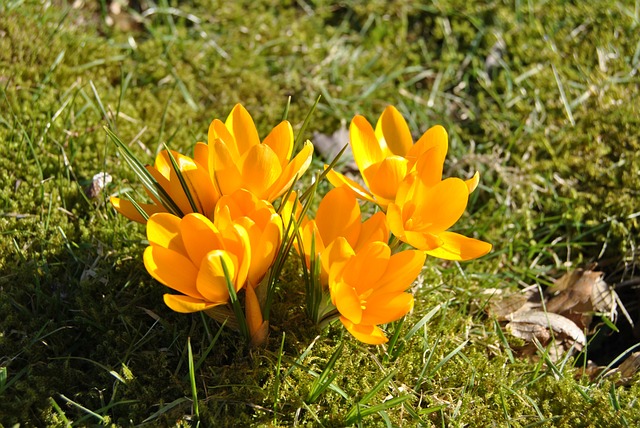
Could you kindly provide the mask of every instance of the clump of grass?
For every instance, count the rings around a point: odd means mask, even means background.
[[[503,334],[483,312],[484,288],[514,289],[520,284],[549,283],[555,272],[593,260],[611,259],[609,266],[637,267],[638,225],[638,121],[633,89],[638,82],[637,11],[620,4],[554,5],[451,2],[427,6],[405,3],[303,2],[277,7],[262,1],[248,9],[230,1],[214,9],[196,0],[186,2],[160,1],[154,13],[141,14],[141,24],[128,31],[106,26],[103,9],[13,2],[0,6],[0,106],[0,314],[0,423],[7,425],[188,424],[197,419],[202,426],[265,424],[343,426],[347,424],[412,425],[602,425],[637,426],[640,422],[633,409],[639,386],[617,387],[609,379],[594,384],[576,375],[573,358],[554,366],[541,353],[539,362],[518,359],[512,350],[517,343]],[[272,313],[273,333],[265,349],[245,349],[228,329],[198,315],[186,316],[171,312],[162,303],[162,288],[141,270],[144,229],[115,214],[107,202],[107,193],[141,188],[101,129],[107,119],[135,154],[150,163],[163,144],[187,152],[198,141],[206,141],[206,128],[213,117],[222,118],[239,100],[249,107],[263,132],[279,120],[288,96],[293,95],[289,118],[298,130],[318,95],[323,95],[308,131],[331,132],[358,112],[374,120],[388,103],[396,105],[417,132],[439,122],[450,131],[450,152],[446,175],[482,174],[481,186],[473,195],[460,232],[493,242],[495,251],[486,258],[462,266],[429,259],[416,290],[416,309],[405,321],[388,327],[395,346],[372,348],[356,344],[335,325],[321,331],[303,316],[303,281],[293,257],[286,266]],[[117,182],[94,200],[85,195],[83,186],[98,171],[109,171]],[[334,365],[329,376],[319,378],[330,363]],[[332,360],[339,342],[343,348],[339,358]]]

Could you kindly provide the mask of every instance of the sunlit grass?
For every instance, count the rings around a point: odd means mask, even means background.
[[[552,362],[540,348],[537,362],[518,358],[518,342],[485,313],[486,289],[515,290],[522,285],[548,285],[564,271],[598,260],[613,283],[637,276],[640,197],[637,85],[640,57],[638,6],[629,3],[569,4],[436,2],[426,7],[409,2],[329,3],[303,1],[277,8],[265,2],[245,7],[230,1],[213,8],[197,0],[185,2],[161,1],[123,14],[137,22],[130,30],[106,26],[107,10],[88,2],[77,9],[69,4],[11,1],[0,4],[0,309],[0,423],[54,426],[112,424],[231,426],[259,425],[374,426],[637,426],[638,379],[628,387],[615,387],[614,379],[602,377],[593,382],[578,373],[584,362],[574,357]],[[288,116],[301,142],[316,131],[329,134],[359,113],[374,121],[387,104],[396,105],[413,130],[423,131],[438,122],[448,130],[451,144],[444,175],[468,178],[478,169],[482,179],[457,232],[493,243],[492,254],[464,265],[428,259],[415,290],[416,308],[405,320],[386,327],[391,341],[386,347],[368,347],[356,342],[335,325],[321,331],[304,316],[304,285],[296,256],[283,265],[281,287],[272,305],[271,338],[263,350],[243,346],[234,332],[205,317],[175,314],[162,304],[162,290],[142,269],[145,229],[114,213],[107,195],[127,191],[145,193],[102,128],[108,124],[137,157],[150,164],[164,145],[189,154],[197,141],[205,141],[210,119],[224,116],[239,101],[255,114],[261,134],[280,119],[291,95]],[[92,175],[107,170],[115,181],[95,199],[84,194]],[[322,97],[305,131],[303,123],[318,95]],[[330,187],[323,181],[316,190],[322,195]],[[324,160],[315,159],[312,167],[319,171]]]

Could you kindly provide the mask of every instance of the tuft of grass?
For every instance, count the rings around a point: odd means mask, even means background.
[[[0,423],[45,426],[127,425],[186,425],[196,413],[201,426],[267,425],[360,426],[639,426],[636,403],[640,390],[637,380],[623,388],[604,375],[593,382],[578,374],[586,362],[569,357],[553,364],[541,348],[533,362],[517,356],[518,343],[485,315],[486,288],[508,292],[525,285],[548,285],[565,270],[596,261],[614,286],[637,276],[640,227],[637,202],[640,188],[637,91],[640,56],[637,8],[622,3],[450,2],[284,2],[223,3],[212,10],[208,2],[163,0],[157,3],[131,2],[114,20],[132,25],[107,25],[108,2],[75,4],[8,1],[0,5],[0,311]],[[451,142],[444,175],[468,178],[477,170],[482,178],[456,231],[494,243],[494,252],[479,260],[462,264],[429,259],[415,288],[416,308],[404,321],[386,327],[392,342],[382,347],[365,347],[348,338],[339,324],[320,329],[305,318],[301,267],[294,256],[281,264],[279,287],[269,310],[272,336],[263,350],[239,346],[236,334],[206,317],[175,314],[162,304],[163,289],[141,269],[144,229],[117,215],[107,202],[110,194],[130,192],[136,200],[145,193],[102,127],[116,131],[125,149],[149,163],[165,145],[188,154],[197,141],[206,141],[210,120],[225,117],[237,101],[251,110],[262,136],[285,115],[296,128],[296,141],[308,140],[314,131],[329,134],[359,113],[374,122],[387,104],[394,104],[407,119],[415,138],[434,123],[445,125]],[[111,174],[115,181],[94,199],[83,189],[100,170]],[[606,352],[592,341],[586,354],[593,359]],[[310,173],[320,174],[324,159],[314,159]],[[323,180],[315,188],[319,196],[329,188]],[[622,322],[611,337],[624,338]],[[621,340],[620,356],[631,345]],[[629,307],[632,316],[638,320],[637,307]]]

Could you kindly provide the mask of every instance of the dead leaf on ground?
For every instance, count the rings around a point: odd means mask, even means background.
[[[346,172],[354,172],[358,171],[358,168],[353,157],[353,154],[349,145],[349,132],[347,128],[343,126],[330,135],[315,132],[313,138],[314,149],[324,158],[327,163],[331,162],[342,149],[346,145],[348,145],[345,151],[341,157],[340,162],[343,165]]]
[[[617,304],[614,291],[603,279],[603,273],[589,270],[577,269],[562,276],[546,292],[553,297],[548,299],[546,306],[547,311],[563,315],[575,322],[577,326],[583,329],[588,329],[591,324],[594,314],[602,314],[614,323],[617,316]]]
[[[617,302],[615,291],[603,279],[603,273],[590,270],[577,269],[562,276],[542,295],[537,287],[529,287],[522,292],[491,301],[487,308],[487,313],[502,323],[511,335],[525,340],[528,344],[519,349],[520,355],[535,356],[537,350],[533,340],[538,341],[542,346],[549,347],[549,354],[552,361],[556,361],[566,352],[581,351],[586,344],[586,333],[589,333],[594,314],[603,315],[614,322],[617,314]]]

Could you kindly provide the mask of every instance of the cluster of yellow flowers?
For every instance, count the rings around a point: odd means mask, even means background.
[[[115,197],[110,198],[113,206],[129,219],[146,224],[149,245],[144,253],[144,264],[150,276],[181,294],[164,294],[164,301],[174,311],[186,313],[203,311],[217,319],[232,318],[253,344],[263,343],[267,336],[270,295],[275,289],[270,269],[293,246],[303,258],[307,281],[313,282],[321,299],[307,299],[309,305],[324,306],[312,308],[316,322],[338,318],[352,335],[364,343],[379,344],[388,341],[379,325],[399,319],[413,309],[413,296],[407,291],[420,273],[427,255],[452,260],[467,260],[484,255],[492,249],[490,244],[447,231],[464,213],[469,195],[478,185],[478,174],[468,181],[455,178],[441,179],[448,144],[446,131],[440,126],[432,127],[414,144],[406,121],[394,107],[387,107],[374,129],[363,116],[355,116],[350,127],[350,143],[365,186],[329,168],[325,175],[335,187],[323,197],[312,220],[305,213],[292,187],[310,165],[314,147],[308,140],[293,158],[294,138],[291,124],[285,119],[261,141],[252,118],[245,108],[237,104],[224,122],[215,119],[209,127],[208,144],[196,143],[193,158],[166,149],[158,155],[154,165],[145,167],[158,192],[148,192],[154,203],[144,204]],[[378,211],[363,221],[358,199],[377,204]],[[405,242],[414,249],[393,251],[400,246],[389,244]],[[244,289],[244,311],[240,306],[238,295]]]

